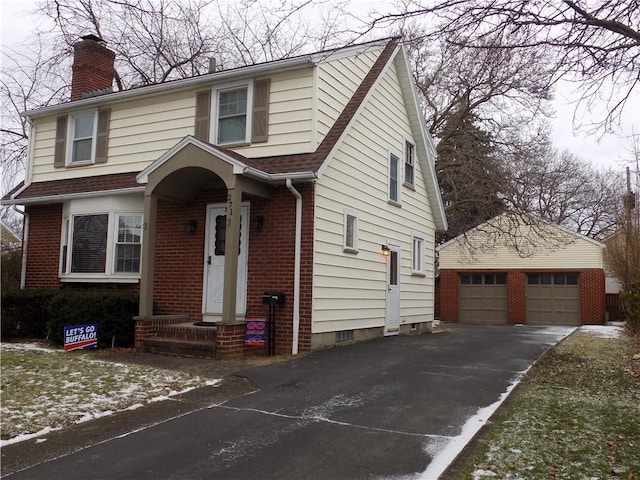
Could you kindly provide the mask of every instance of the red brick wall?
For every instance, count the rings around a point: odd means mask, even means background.
[[[50,204],[48,205],[36,205],[26,207],[26,211],[29,216],[29,227],[27,243],[25,247],[27,257],[26,288],[59,287],[60,240],[62,224],[62,204]]]
[[[583,324],[599,324],[604,321],[605,313],[605,275],[603,270],[594,269],[592,270],[580,270],[581,320]],[[512,324],[521,323],[526,323],[526,272],[519,270],[499,270],[508,274],[507,282],[508,288],[508,322]],[[459,271],[449,270],[440,270],[440,301],[441,317],[442,321],[458,322],[458,277]],[[559,269],[557,270],[543,270],[550,273],[574,271],[576,270]],[[466,273],[472,270],[465,270]]]
[[[526,322],[526,274],[521,271],[509,271],[507,275],[508,304],[507,305],[507,322],[511,324],[522,324]]]
[[[601,324],[605,318],[606,303],[605,288],[605,274],[603,270],[594,269],[582,271],[580,277],[581,315],[583,324]]]
[[[201,320],[203,288],[206,214],[206,204],[225,202],[226,191],[204,191],[190,205],[178,204],[159,200],[156,230],[156,258],[154,280],[154,296],[157,314],[189,314],[193,321]],[[279,187],[272,199],[246,198],[250,203],[250,222],[258,216],[263,216],[263,225],[260,229],[250,225],[248,261],[247,298],[247,317],[267,317],[268,307],[262,304],[262,295],[264,291],[284,292],[286,296],[286,305],[276,308],[276,353],[290,354],[293,334],[294,260],[295,238],[295,197],[284,187]],[[313,184],[295,186],[303,197],[299,351],[309,351],[311,344],[311,312],[313,245]],[[185,234],[185,222],[194,218],[198,224],[196,234]]]
[[[440,270],[440,290],[439,294],[440,300],[440,317],[442,321],[449,322],[458,322],[458,272],[450,270]]]

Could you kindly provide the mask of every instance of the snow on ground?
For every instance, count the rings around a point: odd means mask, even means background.
[[[427,452],[432,456],[432,460],[425,471],[417,477],[417,480],[437,480],[444,471],[452,462],[477,433],[509,395],[529,369],[518,373],[511,383],[495,403],[480,409],[475,414],[465,422],[459,435],[448,440],[429,440],[426,447]]]
[[[89,354],[51,349],[31,344],[2,343],[2,376],[0,389],[2,424],[2,436],[0,447],[19,442],[63,428],[68,425],[81,423],[126,410],[133,410],[151,402],[163,401],[198,387],[217,385],[221,380],[204,378],[179,372],[155,369],[150,367],[95,360]]]
[[[432,460],[423,474],[418,475],[417,480],[436,480],[453,461],[506,399],[514,388],[518,385],[531,367],[524,371],[517,373],[511,383],[495,403],[480,409],[470,418],[465,422],[459,435],[450,439],[428,440],[425,448]],[[536,331],[536,336],[541,334],[550,336],[547,344],[554,345],[575,331],[576,327],[564,327],[548,326]]]
[[[623,334],[624,329],[622,326],[614,325],[585,325],[580,327],[579,331],[583,333],[605,338],[620,338]]]

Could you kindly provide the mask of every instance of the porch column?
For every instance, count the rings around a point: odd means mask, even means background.
[[[234,323],[236,319],[237,278],[238,262],[238,248],[240,237],[240,228],[241,206],[242,189],[237,186],[228,189],[226,213],[225,252],[224,277],[223,304],[222,319],[223,323]]]
[[[157,198],[154,194],[145,194],[144,201],[144,223],[141,262],[142,262],[141,269],[139,302],[139,317],[149,317],[153,315],[153,293],[154,271],[156,226],[157,202]]]

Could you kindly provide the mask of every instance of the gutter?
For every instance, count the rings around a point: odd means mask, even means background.
[[[42,203],[59,202],[81,198],[110,196],[115,195],[121,195],[137,193],[144,193],[144,186],[138,187],[134,187],[111,190],[80,192],[68,194],[46,196],[17,199],[15,197],[24,191],[28,185],[26,185],[15,193],[12,198],[1,202],[1,204],[25,205]]]
[[[296,214],[295,237],[294,270],[294,292],[293,315],[292,355],[298,355],[300,319],[300,275],[301,251],[301,234],[302,212],[302,195],[293,187],[291,178],[286,178],[286,185],[288,189],[296,198]]]

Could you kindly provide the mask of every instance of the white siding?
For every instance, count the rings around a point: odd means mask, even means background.
[[[316,185],[314,246],[313,315],[312,332],[317,333],[341,330],[383,326],[385,321],[386,291],[386,262],[381,253],[381,245],[394,240],[401,244],[401,272],[400,285],[401,323],[410,323],[433,319],[433,249],[434,227],[419,162],[415,163],[415,190],[401,185],[400,201],[401,207],[387,203],[387,165],[390,150],[402,159],[405,139],[414,141],[405,109],[394,65],[392,64],[349,131],[343,143]],[[358,254],[343,252],[343,214],[345,208],[358,213]],[[424,234],[425,276],[412,275],[411,261],[412,231]]]
[[[109,131],[108,162],[104,164],[55,169],[52,164],[55,141],[56,117],[49,117],[35,120],[36,130],[32,181],[36,182],[88,176],[141,171],[186,136],[194,134],[195,94],[203,88],[169,93],[111,105],[111,115]],[[312,140],[313,67],[284,72],[270,76],[271,82],[269,118],[269,142],[236,149],[239,153],[251,157],[287,154],[313,151]]]
[[[55,140],[55,117],[37,120],[36,147],[34,157],[33,181],[38,182],[58,179],[139,171],[143,169],[187,135],[193,134],[194,128],[195,100],[195,92],[187,91],[116,104],[112,106],[109,129],[108,160],[105,164],[67,168],[53,169],[53,152]]]
[[[321,142],[324,137],[340,114],[355,91],[371,68],[380,53],[380,48],[367,52],[322,63],[318,66],[318,103],[317,122],[318,142]]]
[[[239,153],[248,157],[256,157],[311,152],[317,147],[312,144],[313,76],[313,68],[306,68],[277,74],[270,76],[269,134],[267,142],[234,149]]]
[[[518,235],[519,239],[530,239],[530,245],[525,245],[525,251],[531,255],[521,256],[511,244],[514,237],[507,235],[497,235],[490,233],[495,230],[490,227],[486,231],[476,230],[467,235],[467,240],[461,239],[444,246],[439,250],[439,265],[441,269],[550,269],[603,268],[602,247],[591,241],[550,225],[539,226],[533,230],[526,225],[522,225]]]

